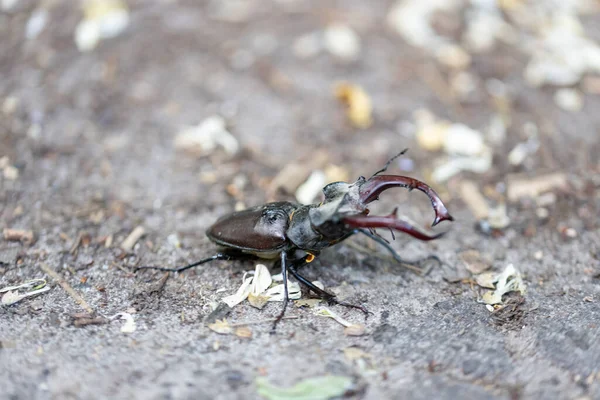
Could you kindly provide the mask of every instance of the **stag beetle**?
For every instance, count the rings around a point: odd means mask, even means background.
[[[149,268],[167,271],[180,272],[216,260],[226,260],[250,258],[280,259],[284,288],[284,300],[282,310],[274,322],[273,329],[284,315],[288,302],[287,272],[322,298],[334,303],[360,309],[367,314],[366,308],[336,300],[334,295],[318,287],[298,273],[298,268],[313,261],[323,249],[334,245],[357,233],[363,234],[383,245],[399,263],[406,263],[387,242],[375,232],[373,228],[385,228],[404,232],[420,240],[426,241],[438,238],[445,233],[436,233],[415,226],[407,220],[397,218],[397,208],[388,216],[370,216],[367,205],[376,200],[383,191],[393,187],[403,187],[424,192],[429,198],[435,212],[434,226],[445,220],[453,220],[446,207],[433,189],[421,181],[406,176],[382,175],[393,160],[406,152],[405,150],[388,161],[386,165],[368,179],[362,176],[354,183],[338,182],[330,183],[323,188],[324,199],[320,204],[304,205],[285,201],[269,203],[226,215],[217,220],[206,232],[209,239],[223,248],[221,252],[191,264],[176,268],[169,268],[149,266],[139,268]]]

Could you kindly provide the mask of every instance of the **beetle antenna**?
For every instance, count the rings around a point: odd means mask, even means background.
[[[406,148],[399,153],[388,160],[383,168],[374,173],[371,177],[371,178],[381,173],[385,172],[393,161],[404,154],[408,151],[408,148]]]

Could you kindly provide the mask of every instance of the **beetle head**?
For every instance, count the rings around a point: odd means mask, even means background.
[[[368,216],[369,212],[367,205],[376,200],[383,191],[393,187],[404,187],[410,190],[415,189],[422,191],[429,197],[435,212],[434,226],[445,220],[454,220],[435,191],[423,182],[408,177],[392,175],[375,175],[368,180],[361,176],[356,182],[351,184],[344,182],[337,182],[329,184],[323,188],[324,200],[318,207],[312,208],[309,213],[313,227],[325,236],[330,237],[338,236],[358,228],[372,228],[383,227],[403,231],[422,240],[430,240],[438,237],[442,234],[436,234],[414,226],[410,222],[396,217],[396,210],[388,216]]]

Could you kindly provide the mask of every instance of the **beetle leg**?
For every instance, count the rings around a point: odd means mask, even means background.
[[[371,234],[368,230],[362,229],[358,229],[354,232],[363,234],[382,245],[392,256],[397,262],[406,267],[414,271],[420,275],[427,275],[431,268],[424,269],[418,266],[420,264],[427,260],[431,259],[436,261],[441,264],[442,264],[441,260],[437,256],[433,255],[424,258],[419,260],[413,261],[408,261],[403,259],[391,246],[388,242],[384,240],[380,237],[376,235]]]
[[[363,204],[367,204],[377,199],[382,192],[393,187],[404,187],[410,190],[415,189],[423,192],[429,197],[435,212],[435,218],[432,224],[434,226],[445,220],[454,220],[450,214],[437,193],[433,189],[423,182],[416,179],[404,176],[390,175],[378,175],[372,177],[360,186],[360,200]]]
[[[307,264],[306,260],[307,257],[297,260],[291,263],[288,267],[289,271],[299,282],[303,284],[311,290],[321,298],[331,303],[341,305],[346,307],[359,309],[361,311],[365,314],[366,318],[370,312],[363,306],[352,304],[337,300],[335,295],[328,292],[320,288],[313,283],[309,280],[298,273],[297,268],[298,268]]]
[[[284,292],[283,305],[282,309],[278,316],[276,317],[274,322],[272,326],[271,334],[275,334],[277,324],[281,321],[284,316],[289,300],[287,274],[288,265],[287,264],[287,255],[285,251],[281,251],[281,271],[283,279]]]
[[[212,256],[187,265],[173,268],[162,267],[158,266],[142,266],[136,267],[136,270],[141,269],[152,269],[164,271],[175,272],[179,272],[216,260],[238,260],[251,258],[255,258],[255,256],[242,253],[234,252],[222,252],[216,254]]]

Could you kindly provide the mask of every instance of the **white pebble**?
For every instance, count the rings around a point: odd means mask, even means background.
[[[575,89],[564,88],[557,90],[554,96],[554,100],[557,105],[561,108],[566,111],[575,112],[579,111],[583,108],[584,102],[583,96],[581,92]]]
[[[361,48],[360,38],[350,27],[339,24],[332,24],[326,29],[324,34],[325,44],[325,48],[333,55],[343,60],[350,61],[355,60],[359,55]]]
[[[301,59],[305,59],[312,58],[316,56],[320,53],[322,49],[322,45],[320,35],[317,33],[309,33],[301,36],[296,39],[292,47],[293,52],[295,56]]]
[[[35,39],[39,35],[46,25],[48,18],[48,13],[46,9],[41,8],[34,11],[27,22],[25,30],[25,37],[30,40]]]
[[[298,202],[302,204],[311,204],[315,199],[321,192],[326,183],[326,176],[324,172],[320,170],[317,170],[312,172],[308,179],[296,190],[295,196]]]
[[[474,156],[482,154],[486,147],[481,133],[463,124],[453,124],[448,128],[444,143],[444,148],[447,153],[465,155],[470,156]]]

